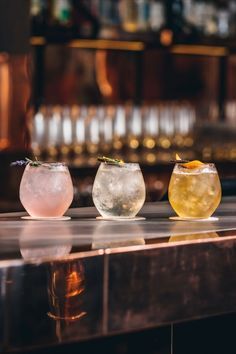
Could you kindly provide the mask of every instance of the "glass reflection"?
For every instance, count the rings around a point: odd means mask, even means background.
[[[199,233],[184,235],[179,235],[171,236],[169,240],[169,242],[176,242],[187,241],[200,240],[216,238],[221,237],[215,232],[208,232],[206,233]]]
[[[79,319],[86,315],[86,313],[83,309],[83,297],[81,296],[85,291],[85,276],[84,267],[82,261],[76,260],[71,260],[73,261],[55,262],[51,263],[50,268],[48,274],[48,291],[50,310],[47,315],[55,320],[74,321]]]
[[[72,244],[72,239],[70,235],[70,229],[68,224],[62,222],[59,227],[55,224],[56,225],[51,224],[49,230],[47,222],[30,221],[25,223],[20,235],[19,242],[20,252],[24,260],[39,263],[44,259],[57,259],[66,256],[71,252]]]
[[[55,238],[45,239],[38,237],[32,237],[33,233],[39,234],[42,230],[39,224],[32,225],[31,222],[26,225],[20,239],[20,251],[23,258],[28,261],[39,264],[44,260],[52,259],[46,266],[47,272],[47,290],[49,310],[45,314],[47,313],[48,317],[55,321],[55,332],[59,341],[61,341],[64,335],[65,326],[67,327],[69,323],[77,321],[86,315],[86,311],[83,310],[84,304],[84,299],[83,294],[85,291],[85,275],[83,263],[80,260],[60,259],[70,254],[72,246],[72,242],[71,238]]]
[[[99,221],[96,225],[93,235],[92,244],[92,249],[104,249],[109,248],[124,247],[140,245],[145,245],[145,241],[143,237],[139,236],[143,234],[142,226],[134,222],[128,222],[124,224],[120,224],[116,222],[115,223],[111,222],[108,223],[103,221]]]
[[[84,267],[82,261],[78,260],[62,259],[60,258],[68,256],[72,248],[72,241],[71,237],[68,237],[70,229],[66,225],[66,223],[61,223],[60,232],[52,227],[50,228],[51,234],[45,233],[45,223],[31,222],[26,224],[22,231],[20,238],[20,251],[22,256],[25,260],[33,262],[37,264],[42,262],[43,259],[47,260],[50,259],[50,262],[47,267],[48,268],[47,285],[50,311],[48,312],[48,316],[56,320],[72,321],[77,320],[86,315],[86,312],[81,309],[83,301],[81,297],[85,290],[85,282]],[[48,235],[47,238],[39,235]]]
[[[208,222],[207,224],[202,222],[200,223],[196,221],[190,222],[192,223],[187,222],[187,234],[186,231],[186,223],[184,222],[179,222],[173,223],[173,226],[171,227],[170,234],[169,242],[173,242],[190,241],[199,240],[212,239],[220,237],[218,233],[214,231],[215,227],[214,224]]]

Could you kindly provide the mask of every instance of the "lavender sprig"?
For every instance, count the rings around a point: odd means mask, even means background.
[[[28,164],[29,163],[25,160],[18,160],[13,162],[9,165],[12,166],[24,166]]]
[[[32,160],[28,158],[25,158],[25,160],[18,160],[14,162],[11,163],[10,166],[25,166],[29,164],[31,166],[37,167],[42,165],[42,163],[41,162],[37,160],[37,157],[34,162],[33,160]]]

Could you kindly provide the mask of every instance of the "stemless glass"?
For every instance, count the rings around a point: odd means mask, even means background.
[[[20,199],[22,204],[31,217],[61,217],[71,204],[73,197],[73,187],[71,177],[67,166],[63,163],[42,163],[37,166],[27,165],[23,174],[20,186]]]
[[[179,217],[184,218],[209,218],[214,212],[220,203],[221,197],[221,186],[218,174],[214,164],[203,164],[195,168],[189,169],[180,164],[176,164],[171,177],[168,191],[169,201],[172,207]]]
[[[142,173],[139,164],[135,163],[126,163],[119,165],[101,163],[96,175],[92,192],[93,201],[100,214],[105,218],[134,218],[144,204],[145,198],[145,185]]]

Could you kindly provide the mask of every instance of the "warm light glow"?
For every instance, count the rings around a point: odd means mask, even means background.
[[[90,142],[87,146],[87,149],[89,153],[93,154],[98,152],[98,146],[96,144],[92,144]]]
[[[161,140],[160,138],[160,144],[162,148],[166,149],[170,148],[171,144],[170,140],[166,138],[162,138]]]
[[[68,154],[70,150],[68,146],[63,146],[62,145],[61,150],[62,155],[67,155]]]
[[[156,155],[153,153],[148,153],[146,157],[147,162],[151,164],[156,162]]]
[[[112,95],[112,87],[109,82],[108,80],[107,73],[106,60],[107,62],[107,55],[106,51],[97,51],[96,54],[95,59],[95,63],[96,77],[99,88],[103,96],[108,97]]]
[[[43,37],[31,37],[30,42],[31,45],[35,45],[36,46],[41,45],[45,45],[46,43],[46,39]]]
[[[78,295],[84,291],[84,275],[77,271],[73,271],[68,275],[67,280],[67,291],[66,296],[67,298]]]
[[[48,312],[47,314],[49,317],[55,320],[73,321],[75,321],[83,317],[87,314],[87,313],[83,311],[77,315],[74,316],[70,316],[66,317],[66,316],[62,317],[52,314],[54,313]]]
[[[167,29],[162,31],[160,37],[160,41],[163,46],[170,46],[172,44],[173,40],[173,32],[171,30]]]
[[[144,50],[145,46],[144,43],[137,41],[128,41],[108,40],[101,39],[97,40],[93,40],[82,39],[78,40],[69,41],[68,46],[72,48],[97,49],[123,50],[134,51],[140,51]]]
[[[74,147],[74,151],[77,155],[78,154],[82,153],[83,149],[83,146],[81,145],[77,145]]]
[[[9,142],[8,138],[9,134],[9,123],[10,95],[10,71],[9,67],[8,56],[5,54],[0,54],[0,150],[7,148],[9,146]]]
[[[149,149],[153,149],[155,146],[155,140],[151,138],[145,138],[143,142],[143,145]]]
[[[189,147],[193,146],[193,144],[194,142],[192,137],[186,137],[184,141],[184,145],[187,147]]]
[[[133,138],[132,138],[129,143],[130,147],[133,149],[137,149],[139,146],[139,141],[137,139]]]
[[[48,153],[50,157],[54,157],[57,156],[58,152],[56,148],[53,146],[52,146],[48,148]]]
[[[114,140],[113,145],[114,148],[118,150],[120,150],[123,146],[122,142],[119,140]]]

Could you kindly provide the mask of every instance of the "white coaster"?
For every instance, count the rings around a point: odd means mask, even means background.
[[[173,217],[169,217],[170,220],[178,221],[182,221],[199,222],[208,222],[217,221],[220,219],[217,217],[201,218],[187,218],[186,216],[186,218],[175,216]]]
[[[123,223],[123,221],[127,222],[134,221],[144,220],[147,218],[143,217],[136,217],[130,218],[114,217],[105,217],[100,216],[96,217],[97,220],[112,221],[120,221],[118,222],[122,221]]]
[[[72,218],[68,216],[56,217],[38,217],[26,216],[22,216],[21,219],[30,220],[37,220],[44,221],[42,220],[49,221],[60,221],[69,220]]]

